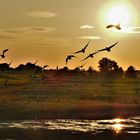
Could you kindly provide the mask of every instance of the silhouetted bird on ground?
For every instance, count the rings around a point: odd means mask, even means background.
[[[89,41],[84,48],[83,47],[80,51],[74,52],[74,54],[81,53],[85,53],[85,51],[88,46],[90,42],[90,39]]]
[[[105,51],[111,52],[109,51],[111,51],[111,47],[112,48],[119,43],[117,41],[116,43],[110,46],[100,50],[98,50],[98,52]]]
[[[4,89],[6,87],[8,80],[6,80],[0,85],[1,89]]]
[[[1,54],[0,56],[3,58],[5,58],[5,52],[6,52],[10,49],[7,49],[3,50],[2,56]]]
[[[69,59],[70,61],[73,57],[77,57],[73,55],[68,55],[66,59],[66,65],[68,62]]]
[[[112,28],[113,27],[119,30],[121,30],[120,24],[115,25],[111,24],[105,27],[108,28]]]
[[[93,56],[99,52],[97,52],[89,54],[86,58],[81,61],[83,61],[91,57],[91,58],[95,57]]]

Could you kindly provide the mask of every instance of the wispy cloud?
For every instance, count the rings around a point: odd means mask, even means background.
[[[51,27],[44,27],[38,26],[35,26],[31,27],[19,27],[11,29],[4,29],[3,32],[11,34],[21,34],[35,32],[50,32],[55,30],[55,28]]]
[[[40,18],[49,18],[53,17],[57,15],[57,13],[55,13],[47,11],[36,11],[28,13],[29,16]]]
[[[78,39],[85,39],[96,40],[100,40],[102,38],[99,36],[80,36],[82,37],[78,37]]]
[[[2,34],[0,34],[0,39],[4,40],[3,39],[5,40],[6,39],[17,39],[17,37],[13,36],[6,35]]]
[[[51,27],[40,27],[36,26],[31,28],[33,29],[31,30],[38,32],[50,32],[55,30],[55,28]]]
[[[81,25],[80,28],[83,29],[93,29],[94,27],[95,26],[87,25]]]
[[[123,33],[134,34],[140,34],[140,26],[135,26],[133,27],[124,27],[120,30],[115,30],[113,31]]]

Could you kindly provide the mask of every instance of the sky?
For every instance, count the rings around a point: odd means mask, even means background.
[[[85,66],[87,69],[90,65],[97,69],[98,61],[103,57],[107,57],[114,60],[118,62],[119,65],[125,69],[132,64],[136,69],[140,69],[140,62],[139,64],[140,56],[139,54],[140,50],[140,17],[139,19],[140,14],[139,11],[140,7],[139,0],[79,0],[0,0],[0,49],[1,53],[4,49],[8,48],[9,50],[6,54],[6,58],[1,60],[1,63],[8,62],[12,61],[12,66],[15,67],[19,65],[20,63],[24,64],[29,61],[33,63],[38,59],[38,65],[42,65],[47,64],[52,68],[56,68],[56,66],[63,67],[65,66],[65,58],[70,54],[74,52],[79,50],[85,46],[89,39],[91,40],[90,44],[87,49],[85,54],[78,54],[77,57],[68,62],[68,68],[74,68],[84,63],[80,61],[89,54],[118,42],[119,42],[112,50],[111,52],[101,52],[96,55],[93,59],[88,59]],[[106,29],[107,24],[116,24],[120,23],[123,29],[119,31],[115,29]]]

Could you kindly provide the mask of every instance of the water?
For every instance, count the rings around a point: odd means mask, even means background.
[[[111,119],[103,120],[73,120],[69,119],[63,120],[65,119],[47,120],[33,120],[15,121],[9,122],[11,121],[4,122],[0,122],[0,139],[11,139],[11,140],[15,139],[19,139],[24,138],[22,136],[23,132],[26,132],[26,135],[28,135],[28,132],[32,132],[30,135],[30,136],[33,135],[31,139],[37,139],[36,134],[33,133],[33,132],[37,132],[41,134],[38,135],[42,137],[40,139],[46,138],[46,135],[49,132],[53,132],[48,136],[50,137],[56,133],[56,131],[59,138],[59,135],[64,135],[66,134],[63,132],[67,132],[72,135],[83,134],[87,134],[94,137],[95,136],[99,136],[106,133],[111,134],[109,133],[113,134],[113,137],[119,135],[126,135],[133,138],[133,136],[140,136],[140,116],[136,116],[138,117],[131,117],[126,119],[120,118]],[[19,132],[18,138],[17,136],[16,132]],[[51,139],[53,140],[53,138],[49,138]],[[60,137],[63,139],[65,139],[61,137],[63,136]],[[45,136],[42,135],[44,135],[45,133]],[[5,132],[5,136],[4,134]],[[20,137],[21,134],[21,138]]]

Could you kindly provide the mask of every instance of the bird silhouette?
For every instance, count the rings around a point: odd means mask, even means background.
[[[38,60],[36,60],[34,64],[35,66],[37,64]]]
[[[77,57],[73,55],[68,55],[66,59],[66,65],[68,62],[69,59],[70,61],[73,57]]]
[[[111,51],[111,47],[112,48],[119,43],[117,41],[116,43],[110,46],[100,50],[98,50],[98,52],[105,51],[111,52],[109,51]]]
[[[42,70],[50,66],[47,65],[44,65],[42,68]]]
[[[78,68],[83,68],[86,63],[84,63],[84,64],[77,67]]]
[[[3,50],[2,56],[1,54],[0,56],[3,58],[5,58],[5,52],[6,52],[10,49],[7,49]]]
[[[116,25],[111,24],[105,27],[108,28],[112,28],[113,27],[119,30],[121,30],[120,23]]]
[[[72,53],[74,54],[81,53],[85,53],[85,51],[88,46],[90,42],[90,39],[84,48],[83,48],[79,51]]]
[[[8,65],[10,68],[11,63],[12,65],[12,60]]]
[[[87,57],[82,60],[83,61],[91,57],[91,58],[95,57],[93,56],[98,53],[98,51],[93,53],[92,53],[87,56]]]

